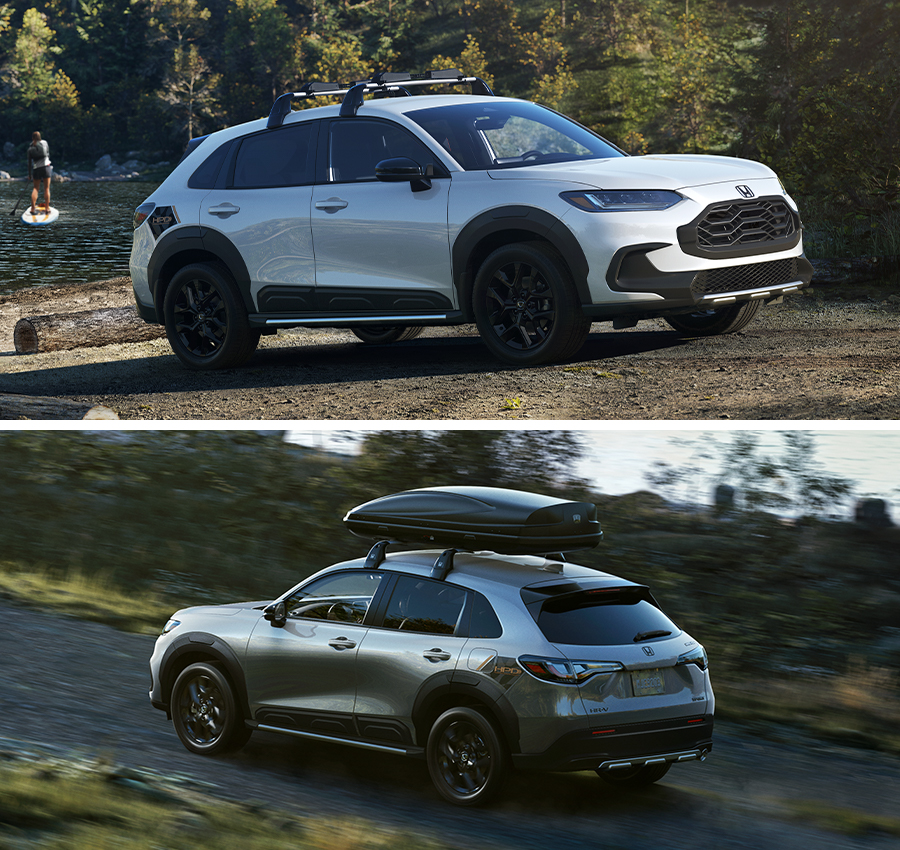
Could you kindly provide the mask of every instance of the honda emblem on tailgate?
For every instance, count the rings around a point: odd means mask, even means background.
[[[749,186],[745,185],[737,185],[736,189],[742,197],[749,199],[754,197],[754,192]]]

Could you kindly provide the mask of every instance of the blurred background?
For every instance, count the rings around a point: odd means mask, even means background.
[[[598,548],[571,556],[571,560],[648,585],[672,618],[708,647],[721,716],[760,729],[786,724],[823,738],[897,754],[900,750],[900,576],[897,569],[900,533],[893,516],[900,452],[900,432],[881,430],[814,431],[806,430],[391,430],[323,431],[0,431],[0,494],[0,596],[145,633],[156,633],[172,611],[191,604],[277,597],[307,575],[338,560],[362,556],[369,545],[341,527],[346,510],[374,497],[421,485],[476,484],[537,491],[596,503],[605,535]]]

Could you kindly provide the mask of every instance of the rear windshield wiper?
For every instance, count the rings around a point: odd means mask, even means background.
[[[654,638],[668,636],[672,634],[672,632],[667,630],[653,630],[639,633],[633,638],[633,642],[640,642]]]

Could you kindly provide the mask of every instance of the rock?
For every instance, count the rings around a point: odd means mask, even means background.
[[[0,171],[0,180],[9,180],[12,178],[11,177],[9,173],[4,171]]]
[[[145,169],[147,165],[146,163],[138,159],[130,159],[124,163],[123,168],[132,171],[141,171]]]
[[[106,172],[110,171],[113,165],[112,157],[107,153],[98,159],[95,164],[95,168],[97,171]]]
[[[14,160],[16,157],[16,153],[15,146],[10,142],[6,142],[3,146],[3,156],[5,160],[10,161]]]

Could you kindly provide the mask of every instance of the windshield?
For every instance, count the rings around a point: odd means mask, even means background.
[[[466,170],[479,170],[522,167],[553,162],[565,162],[626,156],[623,152],[590,131],[556,112],[528,102],[487,102],[458,104],[412,111],[406,114],[427,132]]]

